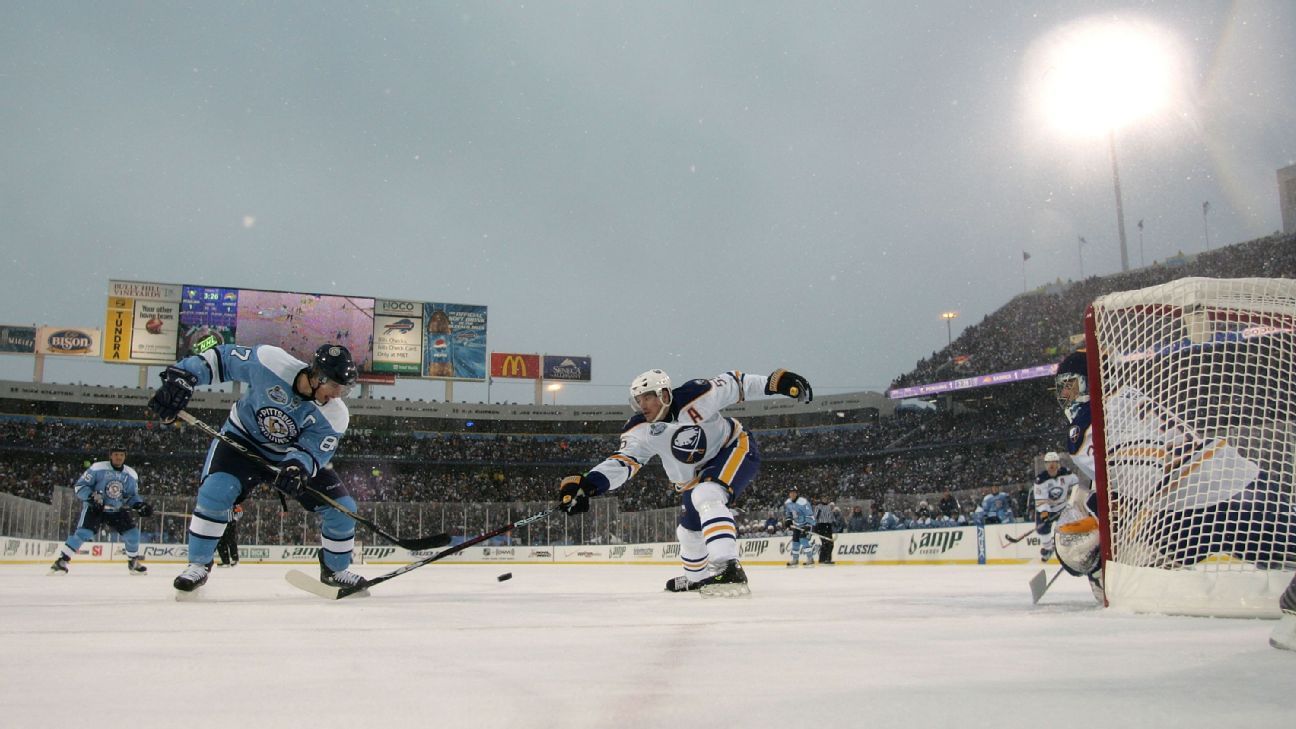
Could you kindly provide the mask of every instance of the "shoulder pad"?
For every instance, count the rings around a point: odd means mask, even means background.
[[[646,423],[646,419],[642,413],[637,413],[627,420],[623,426],[621,432],[623,433],[627,432],[637,426]]]
[[[345,432],[349,424],[349,409],[342,399],[332,399],[325,405],[321,407],[317,406],[328,422],[334,431],[340,435]]]
[[[704,379],[693,379],[672,390],[671,412],[672,416],[677,415],[682,408],[710,391],[713,387],[712,381]]]
[[[307,368],[306,363],[302,362],[281,348],[270,345],[257,345],[254,350],[257,361],[283,380],[291,385],[299,372]]]

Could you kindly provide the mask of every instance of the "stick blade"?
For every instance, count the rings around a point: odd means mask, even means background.
[[[317,579],[298,570],[290,570],[285,576],[285,580],[292,586],[326,599],[337,599],[341,597],[342,588],[332,587],[321,582]]]
[[[401,546],[412,551],[420,551],[445,546],[451,543],[451,538],[449,534],[435,534],[426,537],[400,542]]]
[[[1037,604],[1047,590],[1048,584],[1046,573],[1044,570],[1040,570],[1035,576],[1031,578],[1029,584],[1032,595],[1032,600],[1033,604]]]

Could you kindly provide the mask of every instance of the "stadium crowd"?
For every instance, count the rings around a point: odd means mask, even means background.
[[[840,505],[838,531],[931,527],[1029,519],[1026,497],[1038,455],[1057,448],[1066,434],[1047,378],[942,396],[936,409],[865,418],[845,425],[755,430],[765,463],[754,487],[740,501],[743,534],[782,533],[779,511],[788,488]],[[616,449],[616,435],[588,433],[588,424],[573,424],[567,433],[450,433],[408,429],[409,419],[370,420],[346,438],[333,464],[359,501],[380,506],[437,502],[472,504],[551,501],[561,476],[589,467]],[[1037,365],[1058,360],[1082,328],[1084,307],[1100,294],[1158,284],[1184,276],[1296,278],[1296,237],[1274,236],[1187,258],[1182,256],[1127,273],[1051,285],[1016,297],[892,383],[897,387]],[[33,415],[30,404],[0,400],[0,491],[50,504],[55,487],[69,487],[90,461],[102,459],[109,445],[126,447],[146,497],[193,498],[208,440],[182,425],[163,426],[155,422]],[[647,468],[614,495],[622,513],[674,507],[679,499],[659,469]],[[303,521],[267,510],[243,526],[272,538],[292,538]],[[403,523],[421,511],[397,508],[390,518]],[[272,500],[268,486],[254,498]]]

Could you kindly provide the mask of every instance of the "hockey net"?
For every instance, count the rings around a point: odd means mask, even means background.
[[[1296,570],[1296,552],[1291,535],[1296,462],[1296,397],[1292,394],[1296,367],[1296,281],[1281,279],[1222,279],[1186,278],[1162,285],[1104,296],[1093,303],[1085,316],[1096,482],[1100,499],[1106,597],[1110,606],[1144,612],[1222,616],[1277,617],[1277,599]]]

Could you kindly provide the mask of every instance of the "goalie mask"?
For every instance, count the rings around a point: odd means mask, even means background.
[[[1074,419],[1075,411],[1079,405],[1090,401],[1087,385],[1087,358],[1084,349],[1066,356],[1058,365],[1055,377],[1056,399],[1069,420]]]
[[[661,406],[651,420],[655,422],[665,419],[669,413],[669,406],[671,402],[671,381],[669,377],[663,370],[655,369],[643,373],[633,379],[630,385],[630,405],[636,413],[642,413],[643,410],[638,401],[639,397],[646,394],[656,394],[661,402]]]

